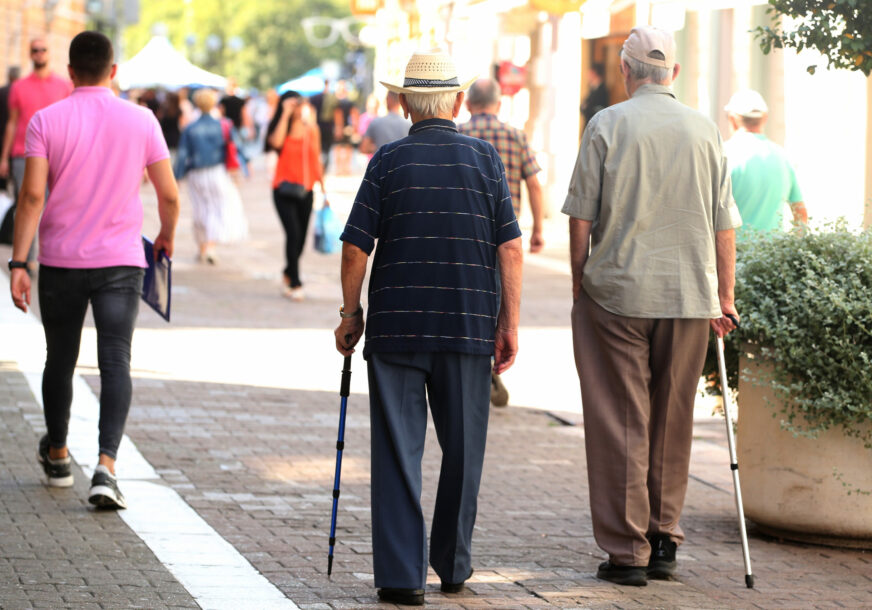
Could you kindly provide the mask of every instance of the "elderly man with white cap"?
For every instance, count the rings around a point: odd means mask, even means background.
[[[364,356],[368,364],[372,444],[371,491],[374,579],[380,601],[423,605],[427,566],[427,537],[420,499],[422,488],[421,468],[429,404],[443,456],[431,532],[429,559],[446,593],[459,592],[472,573],[471,543],[484,455],[489,408],[491,369],[499,374],[509,368],[516,354],[521,282],[522,245],[504,168],[498,153],[490,143],[459,134],[453,120],[463,105],[464,91],[472,81],[460,83],[453,60],[440,50],[413,54],[406,67],[403,86],[381,83],[398,93],[405,116],[414,122],[407,137],[382,146],[371,158],[343,234],[341,322],[335,333],[337,351],[348,356],[364,331],[364,315],[360,297],[369,254],[375,249],[369,285]]]
[[[743,220],[742,230],[770,231],[779,229],[782,225],[782,214],[786,202],[790,206],[795,224],[805,225],[809,220],[794,169],[788,160],[784,149],[767,138],[763,132],[768,116],[768,107],[762,96],[756,91],[748,89],[735,92],[725,108],[733,134],[724,145],[731,173],[733,195]]]
[[[679,520],[687,487],[695,394],[706,354],[709,326],[721,337],[735,327],[728,315],[738,316],[733,299],[736,227],[742,223],[731,195],[729,175],[718,128],[705,116],[677,102],[670,87],[679,70],[670,33],[647,26],[634,28],[622,48],[621,69],[629,100],[597,112],[585,131],[563,210],[569,216],[573,299],[572,322],[575,359],[581,383],[590,501],[595,540],[610,558],[599,565],[596,577],[623,585],[645,586],[649,578],[670,579],[676,571],[676,548],[684,539]]]

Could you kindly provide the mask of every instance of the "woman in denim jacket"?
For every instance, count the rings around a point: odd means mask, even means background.
[[[182,131],[174,171],[177,179],[186,178],[188,195],[191,199],[195,237],[199,248],[199,260],[213,265],[218,261],[214,245],[219,242],[232,242],[244,239],[247,235],[247,224],[239,192],[230,178],[226,168],[227,137],[220,121],[210,114],[216,105],[217,94],[211,89],[200,89],[194,95],[194,102],[201,112],[201,116]]]

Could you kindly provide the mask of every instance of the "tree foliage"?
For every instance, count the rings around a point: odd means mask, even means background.
[[[165,25],[167,36],[175,47],[185,53],[191,61],[205,69],[236,78],[240,85],[264,89],[299,75],[317,66],[325,59],[342,59],[349,48],[341,37],[328,48],[315,48],[308,43],[301,24],[302,18],[318,16],[339,18],[348,16],[350,9],[347,0],[195,0],[150,0],[141,4],[140,22],[125,31],[125,54],[128,59],[141,49],[151,37],[153,27],[159,23]]]
[[[815,49],[826,57],[830,67],[863,72],[868,77],[872,71],[872,12],[869,0],[769,0],[769,13],[773,20],[772,26],[758,27],[753,31],[763,51],[768,54],[773,48]],[[783,17],[792,18],[789,29],[784,28]],[[811,65],[806,69],[813,75],[817,65]]]

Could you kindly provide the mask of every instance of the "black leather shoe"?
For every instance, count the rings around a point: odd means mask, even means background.
[[[440,588],[441,592],[446,593],[457,593],[461,591],[465,586],[466,581],[472,576],[474,570],[470,568],[470,572],[468,575],[463,581],[456,583],[449,583],[443,582]]]
[[[610,561],[600,563],[596,574],[597,578],[621,585],[630,586],[647,586],[646,566],[623,566],[614,564]]]
[[[674,575],[677,566],[676,555],[677,544],[667,535],[663,534],[657,534],[649,538],[652,550],[647,569],[647,577],[653,579],[666,580],[670,579]]]
[[[424,589],[390,588],[380,588],[377,593],[380,601],[394,603],[404,605],[423,605],[425,592]]]

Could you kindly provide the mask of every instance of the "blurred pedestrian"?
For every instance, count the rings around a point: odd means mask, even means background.
[[[179,126],[181,131],[199,117],[199,115],[192,103],[190,99],[190,92],[187,86],[179,89],[177,93],[179,102],[180,113]]]
[[[357,125],[359,118],[359,110],[349,96],[346,82],[341,80],[336,83],[335,95],[336,103],[333,113],[334,117],[334,144],[333,148],[336,164],[336,173],[340,175],[350,175],[353,152],[353,146],[357,132]]]
[[[591,515],[596,542],[609,556],[599,567],[596,577],[623,585],[646,585],[649,578],[669,579],[676,570],[676,548],[685,538],[679,523],[687,485],[693,424],[693,407],[708,343],[709,326],[721,337],[735,327],[726,315],[738,315],[733,300],[736,227],[742,223],[730,193],[730,179],[719,133],[713,121],[677,102],[670,87],[679,71],[672,34],[650,26],[634,27],[621,50],[621,71],[629,100],[599,111],[585,130],[563,212],[569,215],[573,302],[572,323],[576,364],[581,384]]]
[[[8,176],[0,177],[0,243],[12,244],[12,218],[14,214],[14,199],[8,195]],[[0,88],[0,148],[2,145],[9,116],[8,100],[11,86],[20,76],[20,69],[16,66],[10,66],[7,73],[7,84]]]
[[[581,112],[585,120],[585,126],[590,123],[593,116],[602,109],[608,107],[610,103],[610,97],[605,81],[605,66],[601,63],[593,63],[588,73],[589,92],[581,106]]]
[[[540,252],[544,246],[543,229],[544,209],[541,186],[538,179],[538,174],[541,169],[534,154],[530,149],[524,132],[499,120],[498,115],[501,104],[499,83],[490,78],[483,78],[474,82],[470,88],[467,100],[467,107],[472,116],[469,121],[459,126],[460,133],[488,141],[497,149],[503,162],[514,209],[516,216],[521,216],[521,180],[526,185],[533,219],[533,227],[529,245],[531,253]]]
[[[217,100],[217,94],[214,90],[203,88],[194,93],[194,103],[201,113],[200,117],[182,131],[175,166],[176,179],[186,179],[188,193],[192,206],[195,239],[198,245],[200,263],[217,264],[216,243],[230,243],[242,240],[247,236],[248,226],[239,192],[229,175],[226,167],[227,149],[230,137],[219,120],[212,116]]]
[[[172,156],[174,157],[178,147],[181,131],[180,125],[181,115],[181,110],[179,102],[179,96],[175,93],[171,92],[167,92],[162,103],[161,103],[157,114],[163,135]]]
[[[374,93],[367,96],[365,111],[361,113],[358,120],[357,131],[358,136],[362,138],[372,121],[379,116],[380,102]]]
[[[538,178],[539,166],[534,155],[529,147],[524,132],[499,120],[498,115],[501,104],[499,83],[490,78],[483,78],[474,82],[470,87],[467,99],[467,107],[471,115],[470,120],[459,126],[460,133],[487,141],[498,150],[506,171],[506,178],[511,196],[515,215],[519,217],[521,212],[521,180],[526,184],[533,220],[533,226],[530,242],[530,253],[537,253],[544,247],[543,228],[543,212],[542,190]],[[505,406],[509,399],[509,393],[500,376],[493,372],[492,377],[491,402],[496,406]]]
[[[8,116],[0,153],[0,178],[12,177],[13,189],[13,200],[17,202],[24,174],[25,164],[25,137],[28,124],[35,112],[68,96],[72,90],[73,85],[70,81],[54,73],[49,66],[49,56],[47,42],[42,38],[33,38],[30,43],[30,55],[34,71],[28,76],[17,80],[10,86],[8,102]],[[28,255],[28,261],[33,260],[36,253],[32,250]]]
[[[254,136],[254,124],[251,113],[249,109],[249,98],[240,96],[236,81],[232,78],[229,78],[225,92],[219,103],[223,116],[229,119],[243,141],[250,141]]]
[[[10,269],[11,297],[16,307],[26,312],[31,302],[31,281],[26,271],[25,257],[39,225],[41,247],[38,291],[47,352],[42,387],[47,434],[39,441],[38,458],[52,487],[68,487],[74,484],[67,438],[73,389],[72,384],[86,311],[90,302],[96,329],[100,379],[99,456],[89,492],[89,502],[101,508],[127,508],[115,476],[115,463],[131,401],[130,357],[132,339],[146,264],[141,237],[143,213],[139,192],[142,173],[146,170],[157,195],[161,229],[154,241],[155,252],[173,253],[175,228],[178,215],[178,191],[158,122],[151,112],[116,97],[109,88],[116,71],[111,43],[103,34],[88,31],[78,34],[69,45],[69,71],[75,86],[71,97],[35,113],[26,132],[26,166],[19,204]],[[45,201],[46,186],[50,193]]]
[[[370,156],[382,146],[389,143],[407,136],[412,123],[408,119],[403,117],[398,94],[389,90],[385,98],[387,113],[383,116],[374,118],[365,131],[360,144],[360,152]]]
[[[285,248],[285,267],[283,271],[283,294],[295,301],[303,301],[304,293],[299,270],[299,258],[304,248],[314,197],[313,190],[314,184],[318,183],[324,196],[324,206],[328,205],[320,156],[319,132],[314,119],[314,114],[310,108],[308,120],[304,115],[305,101],[296,91],[287,91],[281,97],[280,102],[268,128],[267,144],[279,154],[272,183],[274,204],[286,235]]]
[[[330,81],[325,79],[323,91],[310,97],[310,101],[315,110],[315,113],[320,134],[321,150],[321,159],[323,170],[326,173],[330,160],[330,154],[334,140],[335,123],[334,112],[336,105],[336,99],[330,90]]]
[[[735,93],[725,108],[733,135],[724,145],[731,173],[733,195],[743,221],[742,233],[749,229],[760,231],[778,230],[782,225],[785,202],[790,205],[794,223],[804,226],[808,221],[808,215],[794,170],[783,148],[768,139],[763,132],[768,116],[768,107],[762,96],[754,90],[743,90]]]
[[[349,356],[365,329],[360,294],[369,255],[378,241],[370,278],[368,325],[363,353],[368,365],[372,445],[371,502],[374,579],[380,601],[423,605],[427,565],[427,538],[421,504],[421,468],[429,403],[443,455],[431,533],[429,562],[441,580],[442,592],[459,592],[472,573],[471,547],[488,422],[491,362],[498,373],[510,368],[516,355],[522,267],[521,239],[499,153],[489,143],[459,134],[453,121],[462,107],[466,84],[460,84],[453,59],[441,50],[413,54],[406,67],[403,86],[381,83],[400,95],[400,103],[413,122],[409,136],[381,147],[370,161],[343,234],[341,322],[335,333],[337,351]],[[497,302],[496,260],[500,263],[502,298]]]

